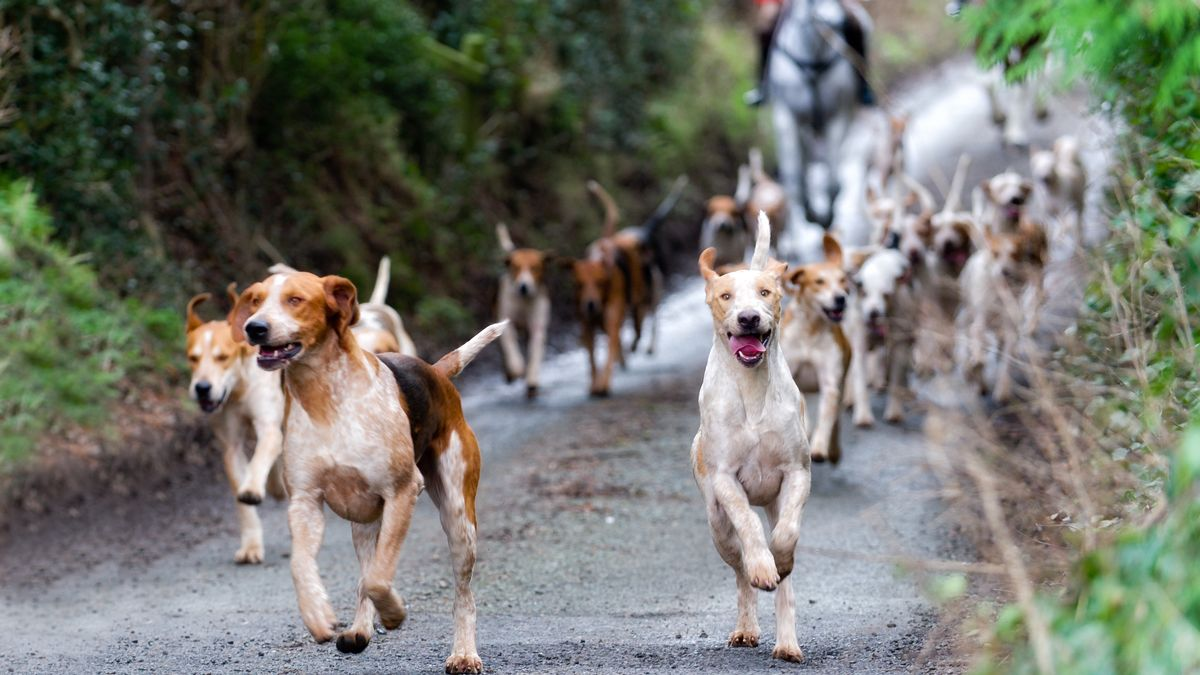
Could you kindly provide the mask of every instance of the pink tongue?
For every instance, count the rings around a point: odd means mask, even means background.
[[[763,353],[765,349],[760,339],[752,335],[744,335],[730,337],[730,346],[734,353],[739,354],[748,358],[753,358]]]

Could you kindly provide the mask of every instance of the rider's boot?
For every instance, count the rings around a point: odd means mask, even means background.
[[[747,106],[756,107],[767,102],[768,98],[767,94],[768,90],[767,81],[768,69],[773,33],[769,32],[760,32],[758,36],[759,42],[759,61],[758,84],[755,88],[748,91],[743,95],[743,100]]]

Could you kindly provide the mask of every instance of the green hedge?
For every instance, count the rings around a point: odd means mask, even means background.
[[[75,426],[117,427],[107,418],[111,404],[131,387],[131,379],[144,371],[171,372],[175,351],[165,351],[163,346],[175,347],[181,339],[182,325],[179,311],[150,309],[133,299],[120,299],[98,286],[96,272],[87,255],[77,255],[52,240],[53,230],[48,213],[39,205],[28,181],[0,182],[0,313],[0,390],[0,473],[33,453],[36,444],[46,432],[58,435]]]

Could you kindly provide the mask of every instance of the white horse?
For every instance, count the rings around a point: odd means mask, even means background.
[[[840,190],[838,167],[841,148],[858,106],[858,78],[852,58],[856,58],[843,39],[846,20],[857,20],[866,36],[870,35],[870,19],[860,7],[850,10],[838,0],[792,0],[786,4],[777,26],[769,63],[768,81],[782,182],[788,196],[792,254],[803,256],[819,252],[823,231],[832,225],[835,201]]]

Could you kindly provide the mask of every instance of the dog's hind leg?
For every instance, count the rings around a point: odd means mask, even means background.
[[[471,584],[476,554],[477,533],[473,508],[479,473],[479,454],[477,442],[472,432],[467,428],[464,432],[454,432],[446,448],[438,458],[436,475],[426,476],[429,494],[439,511],[442,526],[450,548],[455,587],[454,614],[454,639],[451,655],[446,659],[445,668],[447,673],[480,673],[484,669],[476,648],[476,606]]]
[[[358,590],[358,603],[354,621],[351,627],[339,635],[336,642],[337,650],[346,653],[358,653],[364,650],[369,643],[373,632],[376,615],[375,607],[366,590],[365,578],[375,553],[375,549],[380,527],[379,520],[372,523],[351,523],[352,537],[356,554],[360,565],[360,580]]]
[[[256,508],[239,500],[236,506],[240,532],[240,546],[235,555],[235,562],[239,564],[258,564],[262,562],[264,554],[262,526]],[[236,497],[247,473],[247,460],[241,444],[244,437],[241,430],[241,424],[236,421],[229,421],[216,433],[223,447],[223,462],[226,476]]]
[[[411,517],[420,488],[420,481],[414,476],[407,485],[398,488],[396,494],[385,502],[375,552],[363,581],[367,592],[379,613],[381,622],[386,629],[391,630],[400,626],[408,616],[403,601],[393,588],[392,583],[401,548],[409,528]]]

